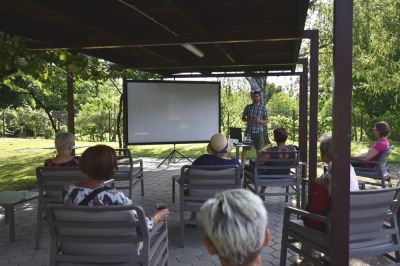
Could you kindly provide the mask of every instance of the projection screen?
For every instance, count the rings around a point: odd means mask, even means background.
[[[172,144],[185,143],[208,142],[211,136],[220,131],[220,82],[192,82],[142,81],[124,80],[124,139],[126,144]]]

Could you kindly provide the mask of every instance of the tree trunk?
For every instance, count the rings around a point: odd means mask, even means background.
[[[73,93],[74,89],[73,84],[74,82],[73,77],[73,73],[67,68],[67,76],[66,80],[67,86],[67,102],[68,122],[68,132],[75,134],[74,114],[74,97]]]
[[[122,113],[123,100],[123,96],[121,93],[119,103],[119,108],[117,118],[117,134],[118,138],[119,148],[122,148],[122,138],[120,129]]]
[[[59,132],[58,131],[56,124],[56,122],[54,118],[51,113],[51,109],[50,111],[45,104],[36,96],[34,88],[30,90],[28,90],[28,94],[32,96],[32,97],[41,108],[43,108],[43,109],[47,115],[50,121],[52,127],[55,133]]]
[[[357,141],[357,133],[356,120],[354,108],[354,104],[352,107],[352,115],[353,121],[352,121],[354,133],[354,140]]]

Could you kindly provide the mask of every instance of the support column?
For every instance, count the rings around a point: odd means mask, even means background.
[[[304,30],[304,38],[310,38],[310,98],[309,139],[309,178],[310,182],[316,178],[317,172],[318,133],[318,69],[319,47],[319,30]]]
[[[350,173],[349,169],[350,159],[351,131],[351,114],[352,92],[352,32],[353,0],[334,0],[334,36],[333,41],[334,45],[333,54],[334,83],[333,98],[333,135],[332,185],[331,226],[330,244],[331,256],[331,265],[348,265],[349,261],[349,206],[350,198],[349,194],[350,180]]]

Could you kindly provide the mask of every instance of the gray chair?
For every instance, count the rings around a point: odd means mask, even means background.
[[[186,165],[181,168],[180,191],[180,225],[181,245],[184,246],[184,228],[186,224],[190,224],[194,225],[198,223],[198,220],[194,221],[189,219],[185,219],[185,213],[198,212],[205,201],[215,196],[216,193],[230,189],[240,188],[240,170],[238,165],[214,165],[200,166]]]
[[[145,214],[142,207],[130,205],[128,206],[88,207],[80,206],[52,206],[48,208],[46,216],[48,221],[51,238],[50,265],[132,265],[155,266],[168,265],[168,234],[166,222],[161,222],[156,225],[150,233],[147,229],[147,225],[145,219]]]
[[[143,163],[142,159],[137,159],[133,160],[130,150],[126,148],[120,149],[115,149],[117,157],[117,170],[113,178],[116,182],[117,180],[116,187],[118,189],[128,189],[128,194],[130,199],[132,199],[132,190],[133,186],[140,182],[141,184],[141,195],[144,196],[144,178]],[[128,182],[128,185],[123,185],[123,182]]]
[[[382,188],[386,188],[386,183],[387,181],[390,188],[391,186],[390,177],[388,169],[387,162],[388,158],[392,151],[392,149],[388,147],[381,155],[378,161],[364,161],[352,160],[351,162],[354,168],[355,172],[357,176],[365,177],[374,179],[379,180]],[[377,183],[371,182],[363,182],[369,184],[375,184]],[[362,166],[366,164],[372,165],[370,167]]]
[[[272,151],[270,152],[260,152],[257,157],[254,169],[245,169],[244,179],[246,187],[255,193],[263,197],[268,196],[285,196],[286,203],[288,201],[288,197],[295,194],[298,208],[300,205],[300,196],[301,192],[299,188],[301,183],[301,165],[298,160],[298,151],[286,151],[280,152]],[[276,187],[286,187],[284,192],[260,192],[260,186],[266,186],[267,188]],[[283,158],[276,159],[278,155]]]
[[[45,209],[49,206],[54,205],[58,205],[62,203],[62,191],[65,185],[78,183],[84,181],[86,177],[79,167],[37,167],[36,172],[37,182],[39,195],[38,198],[37,219],[36,224],[36,235],[35,250],[39,249],[40,246],[42,221],[45,213]],[[106,184],[113,186],[113,179],[107,181]]]
[[[399,207],[399,203],[398,199],[400,188],[389,188],[385,189],[367,190],[350,192],[350,219],[349,223],[350,227],[349,238],[349,258],[358,258],[385,254],[394,261],[399,261],[400,240],[398,224],[396,214]],[[322,216],[298,209],[290,207],[285,208],[282,232],[280,266],[286,265],[286,257],[288,249],[292,250],[317,265],[327,265],[318,258],[312,256],[312,251],[315,250],[329,256],[329,240],[330,234],[329,229],[330,221],[329,217]],[[302,220],[298,220],[299,216],[321,222],[326,224],[327,232],[322,232],[305,226]],[[389,253],[394,252],[394,256],[389,255]],[[301,243],[302,248],[298,247]]]
[[[62,191],[65,185],[77,183],[83,181],[85,178],[85,176],[78,167],[37,167],[36,172],[37,182],[39,195],[38,198],[38,202],[36,228],[36,236],[35,249],[39,249],[40,245],[42,221],[44,217],[46,207],[52,205],[57,205],[61,204],[62,196]]]

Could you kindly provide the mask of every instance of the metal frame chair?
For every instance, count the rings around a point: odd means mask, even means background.
[[[381,181],[381,187],[384,188],[386,187],[386,182],[388,182],[389,187],[391,187],[390,176],[388,169],[387,162],[388,158],[392,151],[392,148],[387,148],[381,155],[378,161],[366,161],[352,160],[351,163],[355,165],[353,165],[355,172],[357,176],[366,177],[379,180]],[[372,167],[357,166],[363,164],[365,165],[368,164],[374,166]],[[373,182],[364,182],[368,184],[372,184],[377,185]]]
[[[148,230],[145,219],[145,214],[142,208],[138,206],[132,205],[128,206],[88,207],[80,206],[52,206],[48,208],[46,216],[48,221],[51,238],[50,265],[76,264],[81,265],[133,265],[131,264],[148,266],[163,265],[168,265],[168,235],[167,224],[165,221],[157,224],[150,233]]]
[[[206,165],[202,166],[184,165],[181,169],[180,195],[180,227],[181,245],[184,246],[184,230],[185,224],[197,224],[198,220],[196,221],[185,219],[185,212],[198,212],[205,201],[215,196],[216,193],[229,189],[240,188],[240,170],[238,165]]]
[[[390,188],[386,189],[367,190],[350,192],[350,205],[349,258],[357,258],[385,254],[394,261],[399,262],[400,239],[399,232],[398,223],[396,215],[399,208],[399,195],[400,188]],[[326,265],[321,259],[312,256],[312,251],[315,250],[329,256],[329,240],[330,234],[329,229],[330,221],[329,217],[322,216],[298,209],[290,207],[285,207],[284,218],[282,232],[280,266],[286,265],[286,258],[288,249],[289,249],[299,254],[316,265]],[[304,225],[302,220],[299,220],[299,216],[321,222],[326,224],[327,232],[321,232]],[[395,252],[395,257],[388,255],[391,252]],[[302,245],[301,249],[298,244]]]
[[[44,218],[45,210],[48,206],[53,205],[57,205],[61,204],[62,196],[62,191],[65,185],[77,183],[83,181],[85,178],[85,176],[78,167],[37,167],[36,172],[37,182],[39,195],[38,198],[37,216],[36,227],[36,234],[35,249],[38,250],[40,246],[41,235],[42,219]]]
[[[285,196],[285,201],[288,202],[288,197],[295,194],[297,202],[297,207],[300,207],[300,196],[301,192],[299,188],[301,183],[301,164],[298,159],[299,155],[299,151],[272,151],[270,152],[262,152],[262,154],[269,155],[269,158],[266,158],[260,154],[257,157],[254,169],[254,172],[245,169],[244,180],[245,186],[258,195],[263,197],[266,196]],[[260,192],[260,186],[273,187],[285,187],[285,192]],[[283,157],[288,159],[272,159],[274,154],[278,154],[283,155]],[[278,172],[279,174],[269,174],[268,171]],[[282,171],[288,174],[280,174]],[[292,193],[290,190],[292,188]]]
[[[116,181],[127,181],[129,185],[125,186],[116,184],[116,189],[127,189],[129,190],[128,194],[130,199],[132,199],[132,187],[139,182],[141,183],[141,195],[144,196],[144,178],[143,163],[142,159],[137,159],[133,160],[130,150],[126,148],[119,149],[115,149],[117,156],[117,170],[113,178]],[[138,164],[137,168],[134,166]]]

